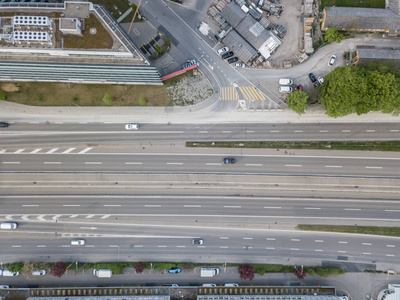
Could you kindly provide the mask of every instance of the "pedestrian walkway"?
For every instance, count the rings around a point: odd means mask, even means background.
[[[259,90],[252,86],[248,87],[239,87],[239,89],[242,95],[243,95],[243,99],[248,100],[267,100],[266,96],[259,91]]]
[[[118,18],[117,21],[119,23],[129,14],[133,11],[132,7],[130,7],[127,11]]]
[[[234,87],[222,87],[221,89],[221,93],[220,100],[238,100],[238,94]]]

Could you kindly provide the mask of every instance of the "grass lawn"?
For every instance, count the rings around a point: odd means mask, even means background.
[[[131,7],[128,0],[111,0],[113,1],[107,0],[92,0],[91,2],[95,4],[103,4],[116,20]]]
[[[248,148],[281,149],[300,149],[323,150],[346,150],[369,151],[391,151],[400,152],[400,141],[255,141],[245,142],[237,141],[235,142],[186,142],[186,147],[200,147],[223,148]]]
[[[321,0],[321,4],[320,8],[321,12],[325,6],[350,7],[355,7],[376,8],[385,8],[385,0]]]
[[[339,232],[346,233],[368,234],[372,235],[393,236],[400,236],[400,227],[383,227],[361,226],[349,226],[327,225],[303,225],[301,224],[296,227],[300,230],[313,231]]]

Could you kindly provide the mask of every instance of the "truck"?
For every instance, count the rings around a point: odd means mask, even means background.
[[[215,267],[205,267],[201,268],[201,277],[213,277],[218,274],[219,274],[219,268]]]
[[[94,275],[100,278],[108,278],[112,277],[113,273],[110,269],[94,269],[93,271],[93,275]]]

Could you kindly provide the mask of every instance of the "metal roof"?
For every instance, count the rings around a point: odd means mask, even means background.
[[[246,13],[243,11],[241,9],[236,3],[232,1],[227,5],[225,7],[221,12],[221,16],[232,26],[235,27],[240,23],[242,19],[246,17]]]
[[[400,50],[386,49],[367,49],[357,48],[358,55],[359,59],[366,59],[385,60],[400,60]]]
[[[236,56],[244,62],[247,63],[251,60],[257,57],[258,55],[257,51],[242,37],[234,30],[230,30],[223,40],[224,44],[225,44],[234,52]]]
[[[263,26],[252,17],[248,14],[236,28],[235,28],[241,36],[249,42],[254,48],[258,50],[270,37],[271,35]]]

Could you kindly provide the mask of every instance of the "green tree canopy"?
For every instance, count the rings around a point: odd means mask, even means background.
[[[331,43],[335,41],[339,44],[344,37],[343,34],[339,34],[338,31],[338,29],[334,27],[330,28],[329,28],[325,31],[325,35],[324,39],[329,43]]]
[[[287,104],[289,109],[291,109],[300,115],[304,113],[307,110],[308,106],[308,101],[309,97],[307,93],[303,91],[298,90],[288,95],[286,101],[287,99]]]

